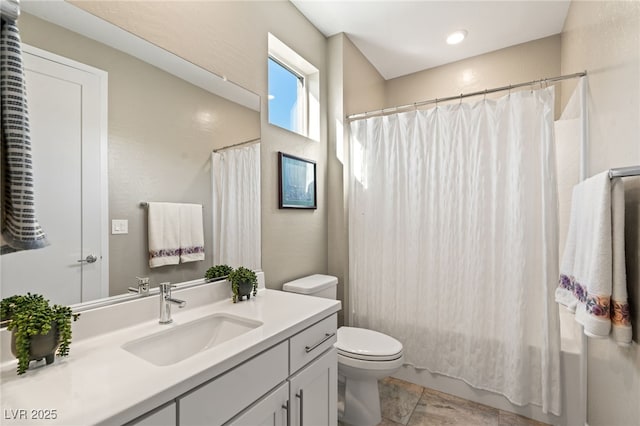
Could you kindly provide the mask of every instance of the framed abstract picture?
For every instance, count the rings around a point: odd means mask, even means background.
[[[283,209],[287,208],[304,209],[317,209],[316,180],[316,163],[313,161],[278,152],[278,158],[279,180],[279,208]]]

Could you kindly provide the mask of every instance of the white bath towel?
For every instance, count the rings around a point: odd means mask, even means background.
[[[168,265],[205,260],[202,205],[159,202],[150,202],[148,208],[149,264],[151,268]]]
[[[181,263],[204,260],[205,256],[204,249],[204,243],[203,222],[202,205],[198,204],[180,204],[180,259]]]
[[[620,345],[629,345],[631,340],[631,328],[627,295],[624,252],[624,189],[622,180],[618,179],[610,180],[607,172],[603,172],[584,181],[574,187],[569,230],[561,264],[559,285],[556,291],[556,301],[576,312],[576,318],[584,327],[585,334],[592,337],[605,337],[609,335],[613,324],[613,337]]]
[[[149,266],[152,268],[165,265],[178,264],[180,261],[180,205],[173,203],[151,202],[148,205],[148,233],[149,255]]]

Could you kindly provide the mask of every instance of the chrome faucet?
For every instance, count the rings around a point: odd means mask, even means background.
[[[160,304],[160,313],[159,324],[168,324],[172,322],[171,313],[171,304],[177,304],[179,308],[183,308],[186,304],[186,301],[172,298],[171,295],[171,289],[176,285],[172,285],[168,282],[159,284]]]
[[[136,293],[144,296],[148,296],[149,294],[149,278],[147,277],[143,278],[139,277],[135,277],[137,278],[137,288],[133,287],[128,287],[128,291],[132,293]]]

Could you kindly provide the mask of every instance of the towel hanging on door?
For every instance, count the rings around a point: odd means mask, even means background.
[[[18,28],[15,22],[10,22],[0,19],[0,106],[2,131],[0,137],[0,155],[3,164],[2,183],[2,243],[1,253],[42,248],[48,245],[46,236],[38,222],[35,210],[34,189],[34,180],[26,90],[22,60],[22,51]]]

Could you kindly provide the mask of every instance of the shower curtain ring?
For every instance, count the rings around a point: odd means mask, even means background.
[[[463,97],[463,93],[460,94],[459,105],[461,105]]]
[[[486,97],[488,89],[485,89],[484,91],[483,100],[486,101]]]

